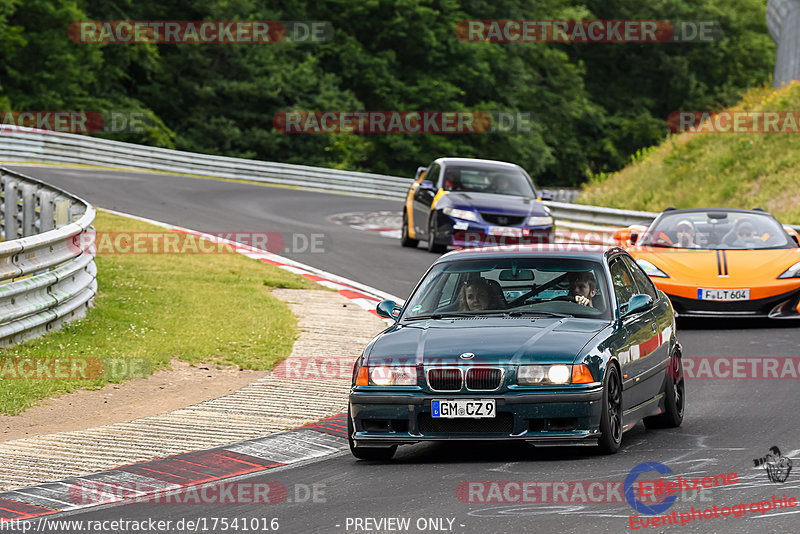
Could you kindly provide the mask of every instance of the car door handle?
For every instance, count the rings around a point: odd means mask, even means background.
[[[656,323],[651,323],[651,328],[654,334],[655,333],[656,333],[658,329]]]

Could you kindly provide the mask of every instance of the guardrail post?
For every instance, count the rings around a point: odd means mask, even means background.
[[[22,192],[22,233],[21,237],[31,236],[36,234],[35,219],[36,214],[35,195],[35,186],[28,184],[24,184],[21,186]]]
[[[5,218],[4,231],[4,237],[5,241],[10,241],[18,238],[18,222],[17,218],[18,206],[18,186],[17,182],[9,177],[4,177],[5,186],[4,211]]]
[[[54,204],[55,194],[48,191],[40,191],[39,195],[40,199],[40,231],[44,232],[55,229],[55,223]]]
[[[69,213],[70,201],[66,199],[60,199],[55,201],[55,223],[57,229],[69,223]]]

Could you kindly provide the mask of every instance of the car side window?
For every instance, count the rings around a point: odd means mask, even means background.
[[[616,299],[616,303],[618,308],[627,303],[637,290],[630,273],[621,258],[617,257],[611,261],[609,266]]]
[[[622,257],[631,272],[638,288],[638,293],[648,295],[653,299],[654,303],[658,298],[657,292],[655,286],[649,278],[637,264],[628,257]]]
[[[425,174],[423,180],[431,181],[437,189],[442,186],[439,183],[440,165],[434,164]]]
[[[458,293],[457,289],[460,276],[450,275],[447,279],[445,283],[438,303],[435,309],[438,309],[451,304],[458,300]]]

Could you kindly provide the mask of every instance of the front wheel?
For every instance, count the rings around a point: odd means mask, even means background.
[[[355,458],[363,460],[390,460],[394,455],[397,449],[397,445],[384,448],[366,448],[362,446],[357,447],[353,438],[354,430],[354,424],[348,408],[348,442],[351,453]]]
[[[622,439],[622,390],[619,372],[614,364],[609,363],[605,374],[603,391],[600,427],[601,436],[598,441],[598,450],[603,454],[614,454],[619,450]]]
[[[417,239],[413,239],[409,237],[409,233],[408,220],[407,214],[404,210],[402,222],[401,239],[401,245],[404,247],[414,248],[418,246],[419,241]]]
[[[437,215],[435,212],[429,220],[428,228],[428,232],[427,251],[434,253],[443,253],[447,249],[446,245],[437,244],[435,241],[438,230],[438,222]]]
[[[648,429],[657,428],[675,428],[680,426],[683,420],[685,404],[685,383],[682,368],[682,359],[678,356],[671,356],[666,373],[664,396],[665,400],[665,409],[664,413],[655,416],[647,417],[643,419],[645,425]]]

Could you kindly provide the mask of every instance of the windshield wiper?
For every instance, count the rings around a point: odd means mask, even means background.
[[[505,312],[474,313],[462,312],[447,312],[443,313],[437,313],[405,318],[405,320],[410,321],[430,319],[436,320],[450,318],[461,318],[468,317],[472,318],[477,317],[506,316]]]
[[[541,311],[512,311],[507,313],[504,315],[511,317],[534,316],[545,316],[565,318],[570,318],[574,317],[574,315],[561,313]]]

